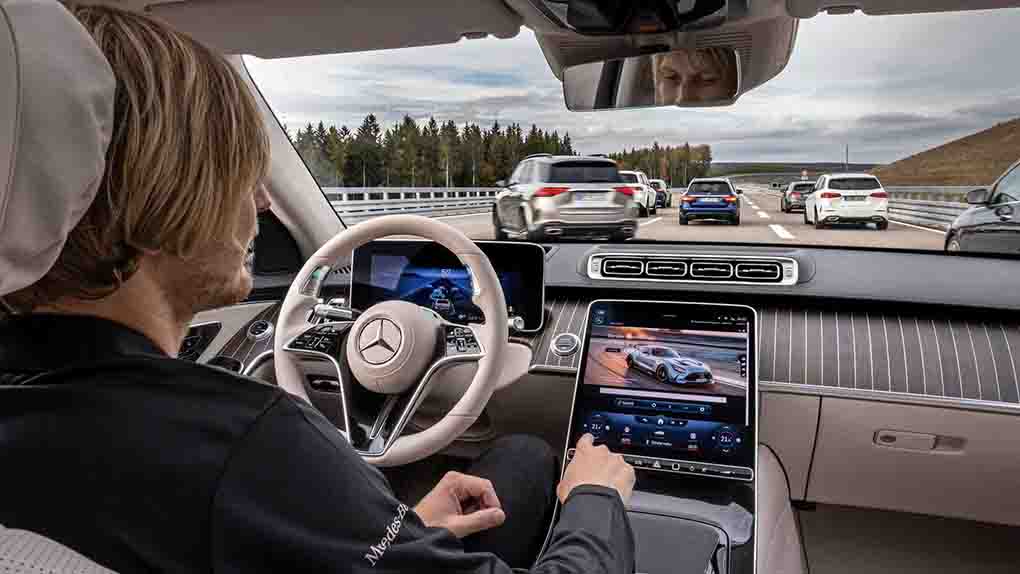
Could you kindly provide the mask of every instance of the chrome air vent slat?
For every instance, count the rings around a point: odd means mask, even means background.
[[[725,261],[714,261],[696,261],[691,263],[690,276],[695,279],[710,280],[726,280],[732,278],[734,274],[734,266],[731,262]]]
[[[593,279],[633,281],[694,283],[777,285],[792,285],[797,283],[799,276],[797,260],[789,257],[756,256],[723,254],[713,255],[675,253],[596,253],[589,257],[586,267],[588,276]]]
[[[644,261],[634,258],[606,258],[601,264],[600,270],[602,274],[608,277],[636,277],[641,276],[644,271]]]
[[[688,264],[682,260],[655,260],[646,262],[645,267],[645,275],[652,277],[662,277],[678,279],[686,275],[688,270]]]

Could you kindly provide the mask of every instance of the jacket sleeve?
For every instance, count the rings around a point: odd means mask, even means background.
[[[460,541],[447,529],[426,527],[410,506],[396,499],[383,475],[360,458],[330,422],[302,401],[282,395],[258,420],[234,450],[222,474],[212,505],[212,571],[221,573],[290,572],[393,572],[508,573],[512,570],[491,553],[465,553]],[[589,486],[576,488],[564,506],[549,546],[532,571],[542,573],[615,574],[633,571],[633,539],[620,497],[609,489]]]

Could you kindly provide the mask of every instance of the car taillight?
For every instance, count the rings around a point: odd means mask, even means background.
[[[827,191],[828,192],[823,192],[820,194],[820,198],[831,199],[838,198],[842,197],[840,193]]]
[[[724,199],[725,202],[730,203],[734,203],[738,200],[736,196],[726,196]]]
[[[800,198],[801,194],[798,192],[792,192],[791,194],[791,198]]]
[[[879,192],[874,192],[870,194],[870,197],[877,198],[888,198],[888,196],[887,192],[881,191]]]
[[[614,188],[615,192],[628,196],[634,196],[634,188],[623,186],[625,187],[618,187]]]
[[[539,197],[550,197],[562,194],[570,190],[566,187],[544,187],[537,190],[534,194],[534,196]]]
[[[684,195],[682,198],[682,202],[692,202],[696,199],[694,196]]]

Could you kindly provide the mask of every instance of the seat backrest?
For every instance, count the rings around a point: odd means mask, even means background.
[[[89,205],[103,167],[103,157],[109,137],[115,82],[108,64],[85,30],[70,13],[54,0],[0,0],[0,294],[8,293],[33,283],[46,272],[56,259],[68,231],[75,225],[84,206]],[[64,545],[34,533],[0,526],[0,574],[106,574],[113,573]]]
[[[59,543],[34,533],[22,530],[4,528],[0,525],[0,573],[7,574],[114,574],[113,572],[93,562],[87,558]]]

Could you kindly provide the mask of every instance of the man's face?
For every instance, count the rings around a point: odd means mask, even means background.
[[[225,232],[221,238],[191,258],[185,259],[160,255],[157,259],[157,268],[167,288],[167,295],[172,299],[176,312],[184,316],[207,310],[237,303],[245,299],[253,287],[253,279],[251,274],[249,248],[257,233],[257,217],[259,212],[268,210],[271,204],[265,184],[259,183],[251,196],[244,200],[233,229]]]
[[[719,49],[702,49],[693,51],[684,50],[655,56],[653,61],[655,84],[655,101],[657,105],[673,105],[685,103],[708,102],[729,100],[735,95],[737,87],[735,56],[731,51]]]

